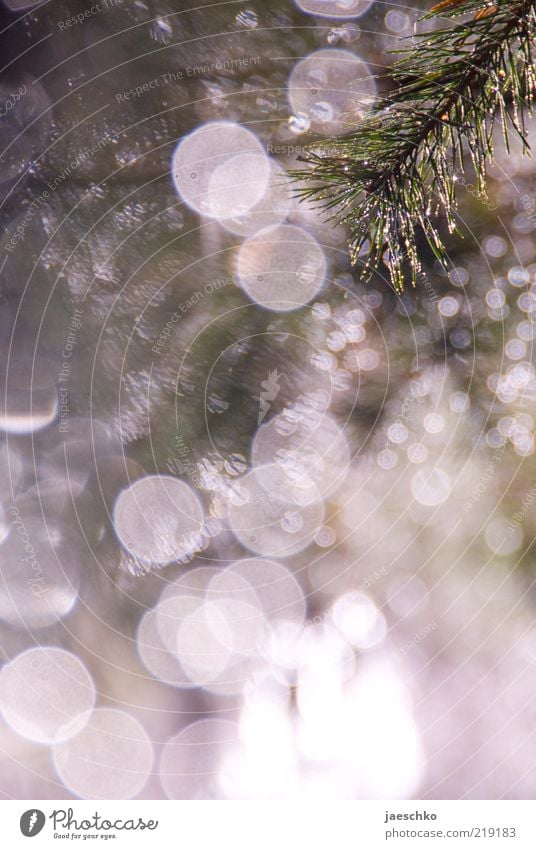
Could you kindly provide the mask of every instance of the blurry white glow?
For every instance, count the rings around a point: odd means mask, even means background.
[[[520,310],[527,313],[533,313],[535,308],[536,303],[536,299],[534,294],[531,290],[531,292],[523,292],[517,299],[517,304]]]
[[[260,467],[251,471],[240,480],[241,500],[229,503],[228,516],[230,526],[237,539],[247,548],[257,554],[279,557],[287,557],[304,549],[311,543],[318,528],[322,525],[324,517],[324,504],[309,486],[303,493],[305,496],[303,505],[298,504],[301,494],[299,487],[293,489],[281,470],[276,465]],[[288,524],[285,520],[289,513],[299,518],[299,523]]]
[[[377,456],[377,463],[379,467],[385,470],[390,470],[395,468],[398,463],[398,457],[396,453],[390,448],[386,448],[379,452]]]
[[[54,367],[44,359],[29,360],[16,358],[16,352],[11,351],[12,362],[7,373],[3,374],[0,383],[2,394],[2,403],[0,409],[0,429],[12,434],[19,435],[31,434],[44,429],[54,422],[59,412],[59,404],[56,385]]]
[[[222,220],[239,217],[248,213],[262,198],[267,188],[270,177],[269,161],[257,137],[249,130],[237,124],[223,121],[204,124],[185,137],[175,149],[172,161],[172,172],[175,188],[186,204],[199,213]]]
[[[412,463],[417,464],[425,462],[428,457],[428,450],[425,446],[420,443],[414,443],[408,446],[407,453],[408,458]]]
[[[508,248],[506,240],[501,237],[495,236],[491,236],[484,239],[483,246],[484,251],[490,256],[497,258],[502,256],[506,253]]]
[[[291,225],[280,225],[260,232],[243,243],[238,252],[237,265],[237,272],[240,284],[246,293],[255,303],[277,312],[285,312],[294,310],[309,302],[321,289],[324,279],[326,263],[323,251],[315,239],[305,229]]]
[[[387,434],[388,438],[392,443],[396,444],[400,444],[406,441],[408,437],[409,433],[407,427],[400,422],[396,422],[388,427]]]
[[[180,688],[205,687],[216,682],[218,691],[224,685],[224,691],[239,692],[243,684],[244,675],[229,672],[235,662],[230,649],[220,641],[224,632],[228,643],[233,639],[228,624],[221,612],[209,610],[202,597],[174,595],[163,599],[154,610],[154,617],[150,612],[146,614],[138,633],[138,650],[144,663],[151,673],[161,680]],[[218,625],[217,635],[213,629],[216,621]]]
[[[162,475],[152,475],[140,479],[119,494],[114,509],[114,529],[123,547],[134,557],[143,562],[158,564],[165,564],[176,560],[187,559],[202,547],[203,515],[202,505],[191,487],[179,479]]]
[[[288,712],[288,707],[284,700],[259,688],[250,693],[242,709],[239,726],[239,736],[240,746],[227,754],[221,768],[221,781],[228,797],[243,799],[282,799],[291,798],[299,792],[300,784],[298,752],[293,732],[293,724]]]
[[[514,553],[520,548],[523,538],[522,532],[520,526],[511,525],[506,521],[502,519],[494,519],[486,526],[485,535],[486,542],[493,553],[503,556],[508,556]]]
[[[185,727],[178,735],[168,740],[163,750],[159,771],[161,784],[167,799],[195,799],[202,800],[223,798],[221,769],[225,760],[237,748],[237,729],[235,724],[227,720],[215,719],[205,719]]]
[[[386,632],[386,624],[385,619],[370,597],[363,593],[355,592],[341,596],[332,607],[332,619],[338,629],[351,645],[361,650],[368,649],[376,645],[384,639]]]
[[[214,605],[201,603],[179,623],[176,641],[176,652],[181,665],[189,679],[197,685],[203,685],[212,681],[225,671],[229,665],[232,652],[227,646],[232,640],[232,634],[226,619],[220,610]]]
[[[424,506],[436,506],[446,501],[451,491],[451,485],[449,476],[443,471],[437,468],[427,470],[420,470],[412,477],[411,484],[411,489],[413,496],[417,502]]]
[[[296,623],[285,621],[277,622],[271,630],[265,648],[265,659],[270,665],[272,673],[280,678],[279,674],[283,669],[285,673],[282,677],[285,682],[290,675],[298,666],[298,658],[300,653],[299,642],[304,632],[303,627]]]
[[[525,269],[518,266],[513,266],[508,272],[508,280],[511,285],[517,288],[523,287],[530,283],[530,276],[529,272]]]
[[[219,771],[220,783],[228,797],[255,799],[316,799],[391,798],[408,798],[418,791],[423,769],[423,759],[406,691],[392,664],[382,657],[355,664],[352,648],[329,627],[307,627],[301,638],[286,625],[289,656],[288,664],[296,665],[299,670],[295,695],[299,713],[294,715],[289,712],[284,688],[257,676],[248,687],[240,718],[238,743],[228,751]],[[273,663],[288,653],[274,650]],[[172,798],[183,798],[175,793]]]
[[[157,677],[181,688],[199,686],[216,693],[231,694],[240,692],[253,667],[250,659],[256,661],[262,648],[267,624],[256,593],[247,581],[237,574],[213,586],[208,583],[206,595],[192,595],[164,594],[154,611],[154,619],[149,612],[145,616],[138,637],[138,650],[147,668]],[[242,598],[238,593],[243,589]]]
[[[390,32],[397,33],[402,33],[409,26],[410,20],[407,14],[398,10],[389,10],[384,17],[386,27]]]
[[[336,534],[332,527],[324,526],[319,528],[315,536],[315,543],[320,547],[326,548],[331,546],[335,543],[336,539]]]
[[[519,360],[526,356],[526,350],[527,352],[526,344],[522,341],[518,339],[509,340],[505,346],[505,353],[508,358],[512,360]]]
[[[444,418],[439,414],[435,413],[431,413],[426,415],[424,419],[424,427],[427,432],[433,434],[437,434],[444,430],[445,426],[445,422]]]
[[[455,267],[449,274],[449,278],[451,283],[456,286],[462,287],[466,285],[469,280],[469,275],[466,269],[462,267]]]
[[[181,623],[189,616],[199,610],[203,603],[203,596],[174,594],[163,597],[154,609],[158,631],[163,644],[169,651],[175,654],[177,650],[177,636]]]
[[[349,351],[345,354],[344,363],[346,368],[353,372],[364,371],[372,371],[379,365],[379,355],[372,349],[368,348],[366,349]]]
[[[316,302],[312,307],[311,312],[313,318],[320,320],[324,320],[329,318],[331,314],[331,308],[329,304],[324,302]]]
[[[58,414],[59,406],[56,396],[49,398],[48,404],[37,410],[32,404],[32,410],[27,412],[18,411],[12,406],[7,413],[3,410],[0,414],[0,429],[6,432],[17,435],[22,435],[34,433],[47,427],[54,422]]]
[[[465,412],[469,409],[469,398],[467,394],[463,392],[453,392],[449,397],[449,405],[452,412],[459,414]]]
[[[262,230],[280,224],[287,216],[291,207],[292,190],[289,179],[281,165],[270,159],[270,176],[269,183],[260,200],[239,217],[223,218],[221,222],[222,226],[231,233],[246,237],[251,236]],[[244,177],[242,176],[236,184],[240,185]],[[260,179],[265,180],[262,172]]]
[[[302,719],[298,730],[300,747],[304,755],[319,759],[323,773],[331,767],[332,776],[338,777],[338,796],[344,798],[409,798],[417,791],[423,769],[423,759],[414,722],[402,682],[388,662],[372,659],[365,665],[361,665],[355,680],[343,688],[338,687],[328,702],[325,695],[322,701],[326,709],[317,709],[315,701],[318,690],[312,690],[312,699],[304,690],[300,696]]]
[[[344,350],[347,341],[345,335],[340,331],[334,331],[329,333],[326,339],[326,343],[329,350],[337,352]]]
[[[346,392],[352,387],[352,377],[351,373],[343,369],[336,369],[331,376],[331,381],[333,390],[341,392]]]
[[[267,624],[259,604],[228,597],[205,604],[205,614],[210,630],[219,642],[231,653],[246,656],[256,656],[260,650],[267,631]]]
[[[289,482],[297,487],[311,488],[315,487],[322,496],[333,494],[343,482],[348,472],[350,461],[350,452],[346,436],[333,417],[326,413],[319,413],[309,407],[295,405],[285,409],[282,413],[261,426],[254,437],[251,450],[252,462],[257,467],[275,463]]]
[[[313,366],[320,371],[330,372],[332,373],[336,370],[337,364],[337,359],[333,353],[326,351],[318,351],[312,354],[310,361]]]
[[[130,799],[140,791],[146,782],[153,764],[153,747],[144,729],[138,721],[124,711],[99,707],[91,712],[83,729],[74,737],[53,747],[53,759],[56,771],[68,790],[81,798],[94,799]]]
[[[158,625],[158,617],[159,613],[158,607],[153,610],[148,610],[141,619],[137,634],[137,651],[145,667],[155,678],[169,685],[180,687],[188,687],[195,686],[187,677],[179,662],[176,653],[171,651],[163,642]]]
[[[525,341],[532,341],[536,336],[536,325],[529,321],[525,320],[520,322],[517,326],[517,333],[519,337]]]
[[[296,135],[300,135],[306,132],[310,129],[311,122],[306,114],[301,113],[289,116],[288,125],[290,132]]]
[[[363,341],[366,337],[366,331],[361,322],[345,321],[340,323],[340,325],[348,342],[356,343]],[[357,310],[352,312],[358,312]]]
[[[493,309],[499,309],[505,304],[506,298],[504,293],[501,289],[494,288],[487,291],[485,299],[488,306]]]
[[[302,717],[316,721],[325,722],[331,713],[336,712],[343,698],[344,686],[355,674],[355,663],[354,654],[348,642],[330,627],[311,627],[304,632],[299,644],[298,667],[297,705]],[[304,753],[312,758],[323,760],[327,753],[324,747],[325,740],[319,739],[317,748]]]
[[[305,615],[305,597],[302,589],[291,571],[281,564],[269,559],[262,558],[245,558],[234,563],[214,578],[207,592],[209,599],[221,599],[230,598],[251,608],[253,599],[259,604],[266,620],[273,626],[279,622],[292,622],[302,625]]]
[[[372,5],[373,0],[295,0],[299,8],[304,12],[316,15],[322,17],[347,19],[345,18],[357,18],[365,14]]]
[[[80,731],[86,722],[95,700],[95,689],[92,679],[82,662],[72,653],[55,647],[41,647],[25,651],[3,667],[0,673],[0,709],[6,722],[21,736],[39,743],[48,744],[63,742]]]
[[[453,296],[447,296],[442,298],[439,302],[438,307],[439,311],[443,316],[448,317],[454,316],[458,311],[459,307],[458,301]]]
[[[308,116],[311,122],[311,129],[316,132],[328,135],[344,134],[358,120],[363,116],[371,104],[376,90],[375,82],[366,65],[352,52],[339,49],[322,49],[310,54],[296,64],[291,72],[288,83],[288,97],[293,112]]]

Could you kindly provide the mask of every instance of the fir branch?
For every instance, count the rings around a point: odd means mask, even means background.
[[[426,15],[425,19],[449,16],[448,26],[420,34],[391,71],[398,88],[380,99],[372,111],[348,136],[317,142],[301,160],[309,167],[291,172],[292,178],[300,182],[297,194],[318,204],[330,217],[349,226],[352,262],[364,255],[364,270],[369,273],[382,261],[386,263],[395,289],[402,290],[407,269],[414,286],[421,268],[416,242],[418,233],[423,233],[435,256],[446,265],[446,250],[433,217],[444,211],[450,233],[456,232],[456,176],[465,172],[469,160],[476,174],[478,192],[485,193],[486,167],[493,158],[493,133],[496,122],[500,122],[507,147],[509,134],[513,130],[528,152],[524,112],[531,114],[535,85],[534,42],[536,15],[536,0],[486,3],[481,0],[445,0]]]

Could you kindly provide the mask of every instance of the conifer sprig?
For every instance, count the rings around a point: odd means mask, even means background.
[[[445,247],[434,219],[443,210],[450,233],[456,231],[456,178],[472,163],[479,192],[485,193],[486,167],[493,158],[493,130],[499,121],[508,148],[508,136],[513,130],[528,151],[525,114],[531,114],[536,82],[534,49],[536,0],[498,0],[494,4],[477,0],[445,0],[424,17],[441,19],[440,27],[415,37],[391,71],[395,86],[347,136],[318,142],[302,159],[308,167],[290,172],[298,183],[297,194],[321,207],[331,217],[349,227],[352,262],[363,260],[364,272],[369,272],[383,260],[388,267],[394,287],[400,291],[408,274],[414,286],[421,268],[417,241],[418,233],[423,233],[435,256],[445,265]]]

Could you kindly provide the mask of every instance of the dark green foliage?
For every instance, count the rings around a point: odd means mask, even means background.
[[[433,217],[443,210],[450,232],[456,232],[456,179],[470,164],[476,175],[478,192],[485,192],[486,166],[493,158],[493,126],[499,121],[508,148],[508,136],[512,130],[529,150],[524,116],[531,111],[535,85],[534,44],[536,2],[499,2],[495,6],[476,0],[446,0],[423,18],[440,26],[417,36],[390,72],[397,86],[378,101],[370,114],[348,136],[318,142],[302,160],[308,164],[304,169],[291,172],[301,197],[312,200],[332,217],[349,226],[352,261],[363,259],[365,272],[369,272],[381,261],[386,263],[395,289],[402,289],[408,273],[414,286],[421,268],[416,238],[421,231],[436,257],[445,264],[445,247]]]

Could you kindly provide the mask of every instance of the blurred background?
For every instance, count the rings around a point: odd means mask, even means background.
[[[534,621],[535,447],[536,210],[534,162],[498,141],[487,199],[478,195],[469,174],[459,180],[459,224],[464,238],[449,238],[449,273],[425,254],[420,286],[397,296],[382,267],[366,285],[349,263],[344,231],[296,200],[286,174],[308,143],[344,133],[390,85],[389,70],[401,42],[420,31],[423,7],[368,0],[283,0],[207,3],[196,0],[100,0],[97,4],[3,0],[1,15],[0,156],[1,519],[0,530],[0,794],[7,799],[135,798],[232,799],[532,798],[536,790],[534,757],[536,649]]]

